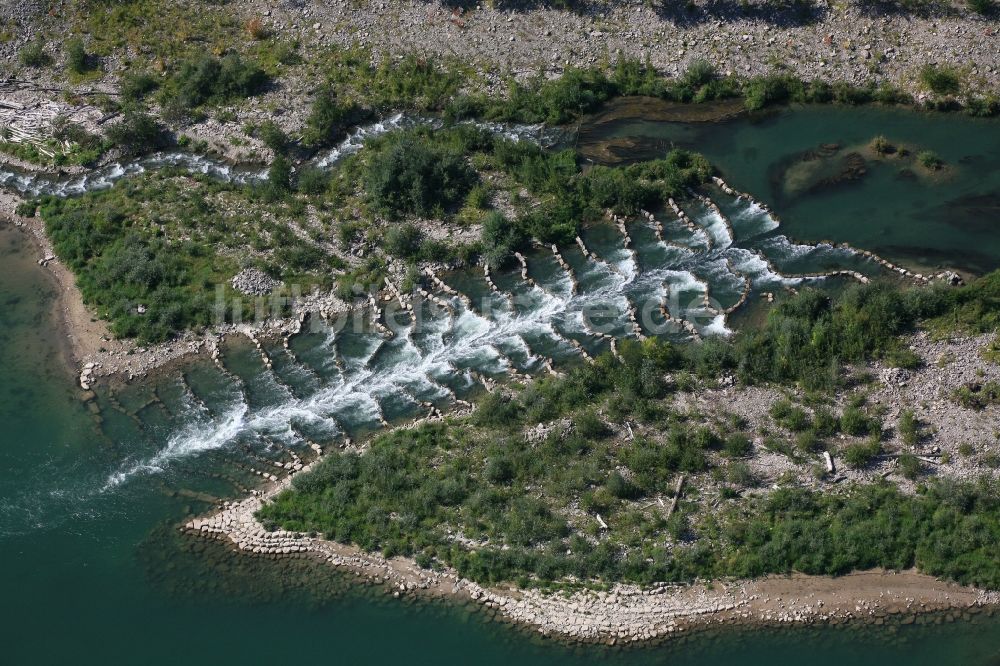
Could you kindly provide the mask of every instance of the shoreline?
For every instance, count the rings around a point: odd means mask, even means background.
[[[278,480],[267,472],[260,473],[270,483],[240,501],[225,502],[219,511],[188,521],[178,529],[193,536],[226,541],[239,554],[273,559],[310,557],[358,577],[368,584],[382,585],[397,598],[407,595],[474,603],[494,618],[564,642],[615,645],[644,645],[709,628],[734,625],[758,627],[825,624],[833,626],[855,622],[913,624],[918,616],[934,613],[992,613],[1000,603],[1000,594],[944,581],[913,570],[896,572],[877,570],[854,572],[837,578],[796,574],[749,580],[724,580],[686,584],[655,584],[646,587],[616,582],[605,591],[581,590],[567,594],[506,586],[486,587],[461,577],[451,568],[438,571],[420,568],[413,559],[398,557],[387,559],[379,554],[305,534],[283,531],[267,532],[253,515],[264,503],[288,487],[297,470]]]
[[[235,337],[246,337],[249,341],[272,340],[293,335],[299,331],[304,313],[326,311],[337,314],[341,304],[332,302],[332,294],[308,295],[296,307],[293,316],[279,319],[268,319],[256,324],[226,325],[198,334],[188,331],[176,339],[144,347],[133,340],[114,338],[106,322],[95,315],[85,303],[76,283],[76,276],[57,256],[46,234],[42,220],[36,217],[28,218],[17,215],[14,210],[21,198],[6,192],[0,192],[0,223],[26,235],[32,242],[37,258],[36,263],[52,280],[57,292],[53,307],[58,319],[58,342],[67,367],[74,376],[78,387],[89,400],[93,382],[97,379],[130,381],[145,378],[154,372],[161,372],[199,357],[207,351],[217,349],[225,340]]]

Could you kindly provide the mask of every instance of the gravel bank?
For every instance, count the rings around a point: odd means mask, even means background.
[[[1000,597],[993,593],[948,583],[911,571],[897,572],[867,571],[836,578],[803,576],[779,577],[686,585],[657,584],[647,587],[614,584],[608,591],[579,591],[571,594],[549,593],[505,587],[486,588],[459,576],[454,570],[430,571],[405,558],[387,559],[360,549],[299,533],[265,530],[253,515],[264,502],[289,486],[294,471],[243,500],[227,503],[215,514],[191,520],[180,529],[195,535],[227,541],[244,554],[275,559],[311,556],[353,573],[368,582],[384,585],[391,595],[420,594],[477,602],[497,619],[514,623],[548,636],[569,641],[623,644],[668,638],[698,628],[724,624],[774,625],[854,622],[911,623],[930,611],[950,611],[953,617],[986,611],[992,612]],[[263,478],[278,479],[277,475],[262,471]]]
[[[749,4],[746,13],[736,9],[720,13],[699,5],[694,11],[664,12],[641,2],[592,3],[579,13],[550,9],[496,10],[481,6],[465,12],[431,2],[377,2],[361,7],[347,0],[300,3],[240,0],[234,4],[247,18],[260,17],[282,36],[299,38],[306,48],[357,43],[371,47],[378,57],[397,56],[405,52],[454,57],[477,68],[490,84],[500,84],[504,73],[527,76],[543,71],[555,76],[568,65],[583,66],[622,56],[649,60],[659,70],[668,75],[680,74],[692,60],[705,59],[727,75],[754,76],[786,71],[803,78],[861,83],[873,80],[892,83],[919,95],[917,72],[925,64],[950,64],[967,71],[970,87],[995,91],[1000,85],[1000,42],[997,24],[958,8],[947,16],[920,17],[901,12],[883,12],[850,4],[814,3],[805,15]]]

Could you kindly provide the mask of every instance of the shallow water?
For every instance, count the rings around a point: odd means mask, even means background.
[[[723,308],[735,302],[747,278],[756,303],[762,293],[802,284],[802,280],[773,273],[766,260],[786,274],[846,268],[878,276],[881,268],[844,250],[791,244],[774,221],[751,204],[711,193],[733,225],[733,236],[706,210],[687,210],[704,232],[692,233],[661,212],[668,244],[658,242],[650,224],[630,223],[634,256],[609,224],[586,229],[584,241],[603,261],[591,261],[576,247],[560,248],[580,285],[574,293],[568,276],[542,248],[528,256],[530,274],[540,286],[528,287],[513,268],[493,276],[505,296],[492,295],[481,273],[443,275],[444,280],[475,301],[472,308],[451,297],[452,315],[423,308],[420,327],[405,318],[395,338],[385,340],[365,325],[340,330],[317,325],[292,340],[291,350],[265,345],[274,369],[268,370],[250,345],[227,346],[221,369],[202,361],[131,386],[101,386],[92,401],[83,403],[63,363],[53,320],[54,289],[35,262],[28,240],[18,232],[0,228],[0,519],[0,584],[5,663],[257,663],[273,659],[326,662],[507,663],[740,664],[884,664],[991,664],[1000,661],[1000,622],[992,619],[912,627],[760,631],[728,631],[691,637],[682,643],[642,649],[567,648],[487,620],[482,612],[438,604],[400,602],[333,572],[301,562],[286,566],[233,555],[220,545],[180,536],[173,526],[219,499],[239,496],[259,481],[250,469],[274,469],[273,462],[312,455],[307,442],[327,443],[425,413],[426,401],[442,407],[483,390],[474,371],[503,380],[509,369],[542,373],[543,354],[565,365],[582,362],[569,338],[596,354],[608,345],[591,334],[581,317],[585,305],[606,302],[609,331],[628,336],[627,308],[671,294],[670,314],[690,316],[704,333],[725,333],[717,315],[698,316],[696,305],[707,289]],[[733,185],[758,194],[732,167],[722,165]],[[835,289],[837,281],[818,280],[819,285]]]
[[[632,117],[628,107],[633,103],[648,117],[648,102],[624,100],[581,124],[577,147],[596,160],[609,161],[657,157],[673,146],[695,149],[707,156],[734,188],[752,193],[780,213],[785,234],[811,242],[829,238],[869,249],[889,258],[923,266],[948,266],[979,273],[1000,267],[1000,123],[995,119],[975,119],[959,114],[936,114],[877,107],[810,106],[789,108],[717,122],[669,122]],[[931,149],[948,165],[940,174],[930,174],[911,159],[894,155],[876,160],[867,148],[871,140],[880,135],[914,153]],[[852,180],[822,177],[842,174],[844,157],[853,152],[863,155],[865,173]],[[833,145],[840,146],[829,155],[817,155]],[[812,157],[812,167],[802,159]]]

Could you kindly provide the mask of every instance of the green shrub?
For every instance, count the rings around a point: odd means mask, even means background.
[[[797,433],[796,440],[795,439],[797,449],[803,453],[814,453],[823,449],[823,444],[817,435],[812,430]]]
[[[84,44],[82,40],[78,38],[71,38],[65,44],[66,65],[69,71],[76,74],[83,74],[91,69],[91,58],[86,52]]]
[[[912,370],[918,369],[922,364],[922,358],[914,351],[900,345],[895,345],[884,354],[884,359],[887,365],[891,367],[902,368]]]
[[[574,427],[579,435],[589,440],[598,440],[609,436],[613,431],[598,415],[593,409],[587,409],[577,414],[573,421]]]
[[[328,172],[320,168],[305,166],[298,173],[296,183],[296,188],[298,191],[308,195],[319,195],[324,193],[328,190],[331,178]]]
[[[267,183],[273,191],[280,192],[286,192],[291,189],[292,169],[291,163],[287,157],[279,153],[273,159],[268,171],[268,178]]]
[[[771,104],[786,102],[793,98],[803,96],[803,83],[791,76],[779,75],[753,78],[746,82],[743,89],[746,108],[751,111],[759,110]]]
[[[15,214],[22,217],[26,217],[30,218],[35,216],[38,203],[34,200],[26,200],[18,203],[15,209]]]
[[[880,429],[878,423],[857,407],[853,406],[849,406],[843,412],[840,418],[840,425],[842,430],[847,434],[854,436],[877,435]]]
[[[603,72],[596,68],[583,69],[572,67],[566,69],[561,77],[548,81],[541,77],[525,84],[512,81],[507,99],[494,105],[487,113],[492,118],[526,122],[546,122],[554,124],[562,124],[582,114],[594,111],[613,94],[614,88]]]
[[[228,54],[221,59],[205,53],[182,61],[176,72],[170,78],[162,93],[164,101],[171,100],[184,110],[191,110],[206,104],[220,104],[250,97],[259,93],[268,81],[266,73],[254,62],[245,60],[238,54]]]
[[[34,41],[27,44],[19,51],[18,58],[21,64],[27,67],[38,68],[46,67],[51,64],[51,57],[44,51],[44,43],[40,41]]]
[[[920,441],[920,424],[913,411],[908,409],[901,412],[898,424],[899,433],[904,442],[911,446],[915,446]]]
[[[772,416],[777,424],[793,432],[800,432],[809,428],[809,418],[805,410],[798,406],[794,406],[787,400],[780,400],[773,404],[770,410]]]
[[[970,383],[957,388],[953,394],[953,399],[961,406],[969,409],[982,410],[989,406],[1000,404],[1000,384],[993,382],[988,382],[984,383]]]
[[[127,103],[136,103],[144,98],[159,87],[159,80],[152,75],[146,72],[129,72],[122,77],[120,88],[123,100]]]
[[[875,154],[884,155],[894,151],[894,148],[885,136],[880,135],[873,138],[870,145]]]
[[[478,404],[474,418],[476,424],[482,426],[489,426],[510,427],[516,425],[522,413],[522,408],[520,404],[509,396],[498,392],[487,394]]]
[[[607,491],[617,499],[630,500],[636,499],[642,495],[642,490],[632,482],[626,479],[617,471],[613,471],[609,476],[606,485]]]
[[[357,122],[362,118],[363,114],[354,103],[342,103],[334,90],[330,87],[324,87],[317,92],[305,124],[302,137],[303,144],[314,148],[324,146],[335,140],[351,123]]]
[[[836,434],[839,430],[839,420],[830,410],[824,407],[819,407],[814,410],[812,422],[812,432],[819,437],[828,437]]]
[[[748,456],[752,449],[752,444],[749,438],[742,433],[731,433],[725,440],[723,448],[725,455],[732,458],[738,458]]]
[[[757,480],[747,463],[735,461],[727,463],[726,470],[726,478],[728,482],[740,487],[750,487],[756,484]]]
[[[365,190],[371,204],[389,215],[415,214],[426,217],[441,215],[447,209],[462,201],[478,178],[460,152],[439,146],[423,136],[405,133],[390,136],[370,158],[365,174]]]
[[[922,85],[926,88],[939,95],[955,95],[959,93],[961,89],[961,74],[954,68],[945,66],[925,65],[920,71],[920,80]]]
[[[996,7],[996,3],[995,0],[968,0],[968,7],[978,14],[985,16],[992,14]]]
[[[391,255],[407,259],[416,258],[421,252],[423,241],[423,233],[414,225],[409,223],[391,227],[385,234],[384,241],[384,249]]]
[[[121,121],[109,127],[106,131],[107,140],[113,145],[118,147],[125,155],[134,156],[161,149],[167,146],[169,142],[169,138],[164,128],[150,115],[136,107],[129,107],[124,113]]]
[[[513,224],[497,211],[491,211],[486,217],[482,225],[481,238],[482,251],[485,263],[492,269],[498,269],[512,256],[514,251],[522,248],[527,241],[526,235],[518,225]]]
[[[969,96],[966,100],[966,113],[971,116],[976,117],[992,117],[1000,115],[1000,100],[994,95],[983,96]]]
[[[897,463],[901,473],[904,477],[910,480],[914,480],[920,475],[922,468],[920,460],[913,453],[905,453],[898,456]]]
[[[109,322],[112,332],[119,337],[136,337],[141,343],[160,342],[188,328],[197,328],[210,324],[216,314],[212,307],[212,285],[224,282],[230,275],[227,261],[215,255],[210,247],[192,242],[170,242],[133,223],[139,203],[119,196],[119,189],[105,191],[71,199],[44,198],[40,211],[57,254],[73,271],[84,300]]]
[[[917,161],[924,167],[933,171],[939,170],[943,167],[945,163],[934,151],[925,150],[917,153]]]
[[[265,145],[277,154],[283,154],[287,152],[289,145],[289,139],[286,133],[276,124],[272,121],[268,120],[261,124],[257,131],[258,136]]]
[[[484,475],[489,482],[495,485],[509,485],[515,477],[515,471],[513,463],[507,458],[499,456],[495,456],[488,460],[484,469]]]
[[[855,469],[861,469],[867,467],[877,456],[881,454],[881,445],[879,441],[874,438],[866,442],[849,444],[843,451],[843,458],[849,466]]]

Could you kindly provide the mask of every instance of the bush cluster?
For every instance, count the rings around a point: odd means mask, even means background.
[[[427,217],[440,216],[464,199],[468,189],[477,181],[477,175],[461,152],[445,147],[423,135],[411,133],[394,134],[380,144],[368,163],[365,175],[365,189],[371,205],[393,217],[409,214]]]

